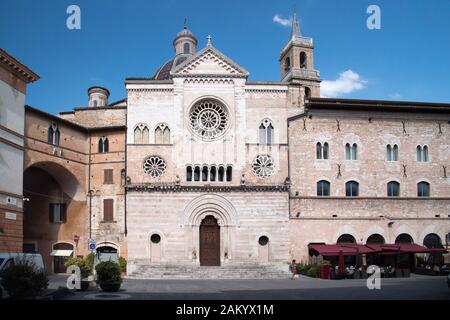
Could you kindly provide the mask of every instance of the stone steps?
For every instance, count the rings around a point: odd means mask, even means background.
[[[287,265],[228,265],[217,267],[207,267],[180,265],[160,265],[138,264],[134,264],[132,271],[127,276],[127,278],[138,279],[287,279],[290,275]]]

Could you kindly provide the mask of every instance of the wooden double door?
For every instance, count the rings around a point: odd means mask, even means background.
[[[212,216],[207,216],[202,222],[200,226],[200,266],[220,266],[220,227],[216,219]]]

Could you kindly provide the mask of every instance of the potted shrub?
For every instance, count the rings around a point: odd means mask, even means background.
[[[78,266],[80,268],[81,276],[81,288],[77,290],[85,291],[89,288],[90,282],[88,278],[92,273],[92,270],[87,263],[86,259],[85,259],[81,257],[74,257],[76,258],[71,258],[69,259],[65,262],[65,266],[68,267],[72,265]]]
[[[308,269],[307,274],[308,277],[317,278],[318,272],[317,267],[313,266],[312,266]]]
[[[105,261],[98,264],[95,268],[97,275],[97,282],[100,286],[103,291],[108,292],[114,292],[119,291],[122,280],[121,276],[120,267],[118,263],[111,261]]]
[[[118,261],[121,273],[121,275],[123,278],[126,274],[126,271],[127,263],[126,259],[122,257],[121,258],[120,256]]]
[[[2,286],[8,293],[11,299],[34,299],[48,287],[48,278],[44,271],[37,268],[34,263],[26,259],[16,259],[15,263],[1,271],[0,276]]]

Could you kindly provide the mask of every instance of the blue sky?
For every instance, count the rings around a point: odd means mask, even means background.
[[[197,0],[184,1],[172,0],[70,0],[0,0],[0,46],[31,68],[42,77],[39,81],[29,86],[26,103],[52,113],[70,110],[74,107],[86,105],[88,87],[95,85],[106,86],[111,92],[110,102],[125,98],[124,79],[128,77],[147,77],[152,75],[158,67],[173,56],[172,39],[181,30],[186,16],[190,28],[198,38],[200,48],[206,44],[206,36],[211,33],[213,45],[248,70],[252,80],[279,80],[279,53],[289,36],[291,29],[273,21],[275,15],[288,20],[292,12],[292,0],[279,1]],[[320,71],[331,95],[348,98],[387,99],[415,101],[450,102],[450,0],[421,1],[417,0],[296,0],[303,35],[313,37],[315,44],[315,68]],[[366,27],[367,7],[372,4],[381,6],[381,30],[370,30]],[[81,9],[81,30],[66,29],[67,7],[76,3]]]

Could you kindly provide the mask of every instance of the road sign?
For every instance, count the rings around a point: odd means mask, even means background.
[[[93,252],[94,251],[96,250],[96,243],[94,239],[89,239],[88,242],[88,247],[89,251]]]

